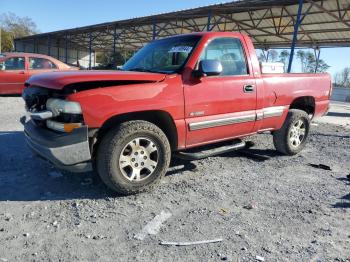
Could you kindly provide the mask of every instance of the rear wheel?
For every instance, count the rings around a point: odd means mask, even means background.
[[[280,152],[286,155],[294,155],[300,152],[305,146],[309,131],[310,125],[310,119],[308,114],[304,111],[295,109],[291,109],[288,113],[287,117],[281,129],[274,132],[273,135],[273,140],[275,148]]]
[[[102,140],[97,152],[97,168],[100,176],[107,186],[121,194],[125,195],[138,193],[153,188],[165,174],[170,162],[171,152],[169,142],[163,131],[153,124],[145,121],[131,121],[122,124],[115,129],[111,130]]]

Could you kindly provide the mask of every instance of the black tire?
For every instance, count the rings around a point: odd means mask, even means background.
[[[281,129],[278,130],[273,133],[273,142],[276,150],[283,154],[288,155],[294,155],[300,152],[305,146],[307,139],[310,127],[310,119],[308,114],[304,111],[296,109],[290,109],[285,121]],[[295,136],[298,137],[298,135],[294,135],[293,125],[294,126],[302,121],[305,132],[304,136],[299,135],[300,144],[295,143]]]
[[[123,123],[110,131],[104,136],[97,150],[97,170],[103,182],[110,188],[120,194],[125,195],[129,195],[138,193],[153,189],[160,181],[167,171],[171,157],[171,151],[169,142],[166,136],[160,128],[150,122],[138,120]],[[146,139],[152,142],[153,147],[156,147],[157,160],[157,164],[154,168],[153,173],[146,174],[144,179],[140,181],[132,180],[128,180],[123,169],[120,164],[120,158],[130,143],[139,139]],[[130,166],[131,170],[134,167]],[[126,156],[130,158],[132,156]]]

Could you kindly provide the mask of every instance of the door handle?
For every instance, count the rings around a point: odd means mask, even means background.
[[[19,74],[25,74],[25,71],[20,71]]]
[[[254,92],[255,88],[254,85],[244,85],[244,88],[243,89],[245,93],[250,93]]]

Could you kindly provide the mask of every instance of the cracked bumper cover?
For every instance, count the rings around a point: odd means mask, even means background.
[[[75,129],[70,133],[59,133],[37,126],[34,122],[30,121],[26,123],[25,122],[24,131],[27,143],[34,152],[42,158],[46,159],[58,168],[72,172],[84,172],[92,170],[91,157],[88,136],[88,130],[87,126]]]

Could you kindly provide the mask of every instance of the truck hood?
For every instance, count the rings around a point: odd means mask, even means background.
[[[165,79],[166,74],[154,73],[142,72],[120,71],[95,71],[87,70],[83,71],[81,70],[79,71],[66,71],[54,72],[39,74],[33,76],[28,79],[25,85],[28,86],[35,86],[58,90],[62,89],[66,86],[72,85],[80,83],[96,83],[103,82],[105,87],[106,86],[105,82],[110,83],[109,86],[118,85],[121,83],[140,83],[159,82]]]

